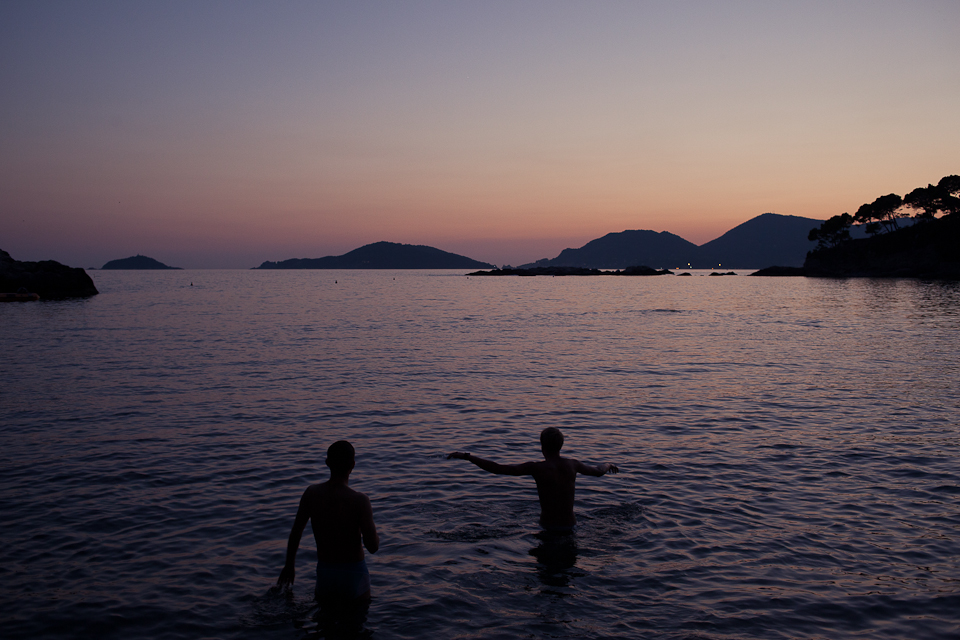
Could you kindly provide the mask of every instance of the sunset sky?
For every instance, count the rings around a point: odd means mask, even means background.
[[[529,262],[625,228],[670,231],[700,245],[764,211],[826,219],[890,192],[902,194],[960,171],[960,1],[688,2],[451,1],[443,2],[64,2],[6,0],[0,4],[0,248],[21,260],[51,259],[86,268],[139,253],[181,267],[252,267],[265,260],[336,255],[378,240],[424,244],[497,264]]]

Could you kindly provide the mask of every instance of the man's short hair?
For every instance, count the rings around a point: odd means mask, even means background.
[[[554,427],[548,427],[541,432],[540,437],[541,446],[544,452],[551,453],[556,453],[560,451],[563,445],[564,438],[560,430]]]
[[[328,448],[327,452],[326,465],[330,468],[332,472],[339,473],[349,472],[355,460],[355,449],[347,440],[342,440],[334,443]]]

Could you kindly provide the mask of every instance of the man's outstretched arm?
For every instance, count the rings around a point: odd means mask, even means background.
[[[485,471],[496,474],[517,476],[526,475],[532,475],[535,466],[535,462],[528,462],[520,464],[510,465],[505,465],[501,464],[474,456],[468,453],[454,452],[447,456],[448,459],[459,459],[468,460]]]
[[[619,473],[619,470],[617,466],[611,463],[605,463],[595,466],[585,464],[581,462],[577,461],[577,470],[580,474],[598,477],[605,475],[607,473]]]
[[[288,539],[285,564],[278,579],[277,584],[283,586],[293,584],[295,577],[295,566],[296,556],[303,531],[309,519],[309,513],[306,505],[308,489],[304,494],[301,499],[292,529]]]

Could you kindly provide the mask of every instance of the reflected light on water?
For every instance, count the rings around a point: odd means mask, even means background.
[[[371,497],[383,547],[368,559],[375,590],[368,623],[377,638],[462,637],[662,638],[957,637],[960,563],[956,415],[960,415],[960,289],[953,283],[785,278],[467,278],[447,272],[96,272],[101,295],[90,300],[0,307],[0,338],[7,347],[0,401],[0,568],[10,634],[35,638],[146,636],[256,638],[318,634],[311,580],[316,553],[308,536],[301,547],[297,582],[288,598],[272,592],[298,499],[306,485],[325,479],[324,449],[344,437],[358,448],[351,484]],[[538,433],[552,425],[566,433],[565,454],[591,463],[616,462],[622,474],[578,479],[576,534],[555,540],[540,533],[534,481],[497,476],[444,459],[454,449],[508,463],[540,458]]]

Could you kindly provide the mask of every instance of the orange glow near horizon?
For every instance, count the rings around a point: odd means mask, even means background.
[[[265,260],[336,255],[378,240],[429,245],[497,264],[530,262],[626,228],[668,231],[700,245],[765,212],[825,219],[891,192],[902,194],[960,170],[960,73],[952,62],[960,57],[960,8],[936,3],[908,9],[854,3],[827,11],[737,3],[691,9],[641,5],[592,9],[576,4],[551,4],[547,14],[531,6],[385,8],[375,16],[356,9],[235,9],[225,31],[215,11],[175,11],[164,5],[110,9],[57,5],[0,9],[0,34],[16,54],[0,78],[7,88],[0,110],[6,128],[0,156],[0,211],[4,219],[3,249],[22,260],[53,259],[84,267],[139,253],[188,267],[251,267]],[[914,42],[911,48],[876,48],[883,37]]]

